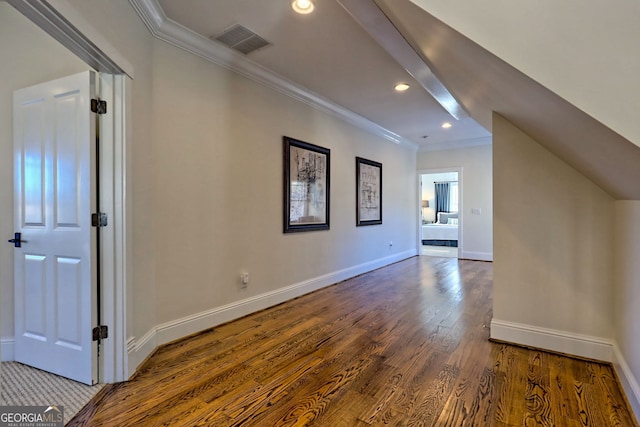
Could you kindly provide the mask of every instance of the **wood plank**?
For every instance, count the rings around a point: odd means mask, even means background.
[[[603,416],[609,425],[614,426],[637,426],[636,421],[631,418],[629,413],[625,404],[625,399],[617,383],[617,379],[611,367],[603,364],[594,364],[598,371],[597,379],[597,383],[603,390],[605,402],[604,403],[605,409]]]
[[[525,403],[524,425],[536,425],[552,427],[556,425],[552,412],[549,372],[546,354],[542,352],[531,352],[529,358],[527,377],[527,385],[525,395]]]
[[[161,347],[141,368],[130,382],[106,386],[68,425],[75,426],[293,426],[362,427],[386,425],[504,427],[536,425],[579,426],[638,426],[629,410],[611,366],[488,341],[492,307],[492,263],[417,256]]]

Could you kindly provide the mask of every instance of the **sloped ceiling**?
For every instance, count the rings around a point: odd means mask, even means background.
[[[438,126],[448,114],[424,92],[413,92],[410,97],[398,97],[387,90],[394,80],[411,77],[355,22],[336,0],[326,0],[317,4],[321,13],[303,18],[292,16],[288,0],[246,0],[230,2],[211,0],[130,0],[155,35],[204,57],[215,47],[209,37],[236,23],[245,23],[275,44],[242,63],[253,69],[268,69],[290,82],[294,95],[325,105],[330,110],[391,139],[403,140],[426,149],[430,146],[457,148],[457,140],[471,139],[473,134],[487,136],[485,129],[491,129],[492,111],[500,114],[617,199],[640,200],[640,148],[614,131],[445,24],[409,0],[361,0],[355,3],[375,3],[422,58],[433,73],[463,106],[471,117],[456,123],[464,132],[455,137],[455,132],[443,132]],[[191,36],[182,37],[187,28],[193,29]]]
[[[354,19],[343,3],[336,0],[317,0],[314,12],[308,15],[298,15],[292,9],[290,0],[129,0],[154,35],[159,38],[307,102],[317,105],[357,125],[361,125],[389,139],[422,149],[444,148],[491,143],[490,133],[464,113],[457,120],[422,87],[418,81]],[[244,56],[210,39],[239,23],[270,42],[269,46]],[[407,81],[412,87],[407,91],[399,94],[393,90],[394,84]],[[379,10],[372,0],[358,0],[356,4]],[[445,122],[452,122],[454,126],[446,130],[440,126]]]
[[[506,118],[545,147],[593,181],[616,199],[629,200],[640,200],[640,147],[626,139],[498,58],[451,28],[408,0],[376,0],[376,2],[414,48],[421,54],[432,70],[465,107],[472,117],[486,128],[491,130],[491,116],[493,110]]]

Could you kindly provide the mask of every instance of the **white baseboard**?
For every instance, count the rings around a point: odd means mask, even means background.
[[[134,373],[137,368],[154,350],[158,346],[224,323],[267,308],[350,278],[371,271],[416,255],[416,249],[407,251],[324,275],[252,297],[179,319],[158,325],[143,336],[140,340],[132,339],[128,342],[130,376]]]
[[[0,339],[0,361],[5,362],[15,361],[15,341],[13,338],[9,339],[4,339]]]
[[[148,356],[151,355],[158,345],[157,340],[156,328],[153,328],[138,340],[133,337],[129,338],[127,343],[128,359],[128,377],[131,378],[137,369]]]
[[[491,252],[480,252],[462,251],[460,257],[462,259],[474,260],[485,261],[493,261],[493,253]]]
[[[613,364],[624,392],[637,420],[640,420],[640,385],[637,378],[633,374],[616,343],[613,346]]]
[[[613,342],[607,339],[528,325],[494,319],[491,322],[491,338],[497,340],[566,354],[611,363],[613,359]]]

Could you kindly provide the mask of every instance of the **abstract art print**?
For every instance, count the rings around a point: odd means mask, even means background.
[[[374,161],[356,157],[356,225],[358,226],[382,224],[382,164]]]
[[[285,136],[283,137],[284,157],[284,233],[320,230],[329,230],[330,162],[330,149],[321,147]]]

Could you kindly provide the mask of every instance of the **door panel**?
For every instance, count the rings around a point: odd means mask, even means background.
[[[86,72],[19,90],[14,93],[15,231],[22,233],[22,248],[15,248],[15,299],[16,333],[15,353],[17,361],[91,385],[97,381],[97,346],[92,340],[92,326],[96,325],[96,294],[95,251],[96,231],[91,225],[91,217],[95,204],[95,120],[90,110],[90,100],[95,91],[95,72]]]
[[[24,332],[33,339],[46,340],[46,313],[45,308],[46,303],[44,298],[31,298],[30,300],[20,294],[20,312],[30,311],[30,316],[20,316],[24,318]],[[45,256],[29,254],[25,254],[22,260],[22,272],[24,276],[25,295],[45,295],[46,291]]]
[[[18,188],[23,194],[19,208],[23,217],[20,225],[35,227],[45,225],[44,162],[44,155],[43,148],[45,137],[43,128],[45,120],[45,104],[43,99],[36,99],[31,102],[22,105],[22,136],[21,140],[22,146],[22,153],[14,153],[22,156],[22,161],[15,166],[22,166],[23,173],[15,177],[20,179],[22,183],[22,188]],[[18,129],[14,129],[15,137],[19,137]]]

